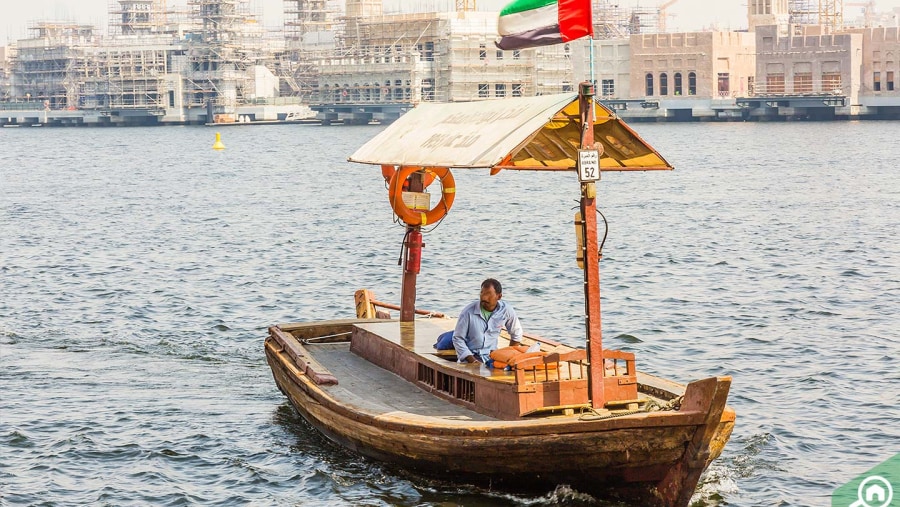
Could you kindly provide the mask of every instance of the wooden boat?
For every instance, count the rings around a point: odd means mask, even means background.
[[[367,456],[445,478],[480,481],[517,490],[565,484],[587,492],[633,499],[641,505],[687,506],[703,471],[721,452],[732,431],[736,413],[726,405],[731,377],[711,377],[682,385],[636,371],[634,353],[604,349],[600,332],[599,254],[597,237],[596,184],[600,171],[672,169],[667,162],[609,110],[593,100],[593,86],[584,82],[576,94],[490,101],[473,104],[424,104],[409,112],[350,156],[351,161],[380,165],[390,181],[391,205],[407,227],[401,292],[400,319],[390,319],[368,289],[356,292],[357,319],[284,324],[271,326],[264,348],[277,385],[301,415],[331,440]],[[415,309],[416,277],[422,252],[421,227],[450,208],[454,191],[449,169],[490,168],[492,175],[502,170],[578,171],[581,194],[578,241],[585,280],[586,343],[583,349],[526,334],[526,343],[538,342],[545,355],[524,360],[507,370],[456,362],[455,352],[438,352],[432,347],[439,334],[454,327],[456,321]],[[441,178],[442,200],[434,209],[409,209],[420,200],[430,172]]]

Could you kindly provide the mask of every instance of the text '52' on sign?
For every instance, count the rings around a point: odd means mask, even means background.
[[[599,162],[600,154],[599,150],[579,150],[578,168],[579,176],[579,180],[582,182],[596,181],[600,179],[600,166]]]

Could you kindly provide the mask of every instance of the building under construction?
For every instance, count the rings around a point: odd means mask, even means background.
[[[879,19],[872,9],[873,1],[865,2],[866,28],[844,29],[844,5],[843,0],[748,0],[748,33],[719,31],[672,33],[666,27],[667,11],[677,0],[665,0],[654,8],[624,8],[607,0],[593,0],[595,38],[536,48],[506,51],[496,48],[497,13],[476,11],[475,0],[457,0],[454,11],[384,12],[382,0],[283,0],[284,28],[274,37],[267,34],[245,0],[189,0],[181,10],[169,8],[164,0],[112,0],[108,36],[99,36],[91,25],[43,22],[30,26],[32,36],[0,52],[0,123],[113,124],[153,124],[260,121],[302,117],[314,110],[321,122],[363,123],[393,120],[418,102],[472,101],[573,91],[575,82],[588,79],[597,83],[597,94],[627,117],[723,118],[763,116],[789,114],[825,117],[819,109],[831,107],[833,115],[890,114],[897,105],[897,59],[880,57],[900,51],[896,27],[869,27]]]
[[[372,120],[391,120],[412,105],[424,101],[468,101],[566,92],[574,89],[570,44],[523,50],[504,51],[496,47],[497,13],[476,11],[475,0],[457,0],[454,12],[384,13],[381,0],[347,0],[344,12],[326,0],[284,0],[285,32],[295,80],[303,98],[319,110],[322,121],[340,120],[360,123]],[[655,33],[663,29],[661,9],[626,9],[602,0],[594,0],[595,30],[599,38],[625,37],[632,33]]]
[[[185,123],[249,120],[270,120],[304,112],[298,97],[281,97],[279,56],[284,53],[284,39],[267,37],[260,23],[248,10],[248,0],[188,0],[187,10],[169,10],[164,0],[114,0],[109,7],[109,34],[104,37],[97,34],[92,26],[67,23],[37,22],[30,27],[31,37],[19,40],[16,46],[17,55],[10,65],[12,74],[3,110],[36,110],[59,123],[132,124]]]
[[[455,12],[385,13],[382,0],[283,0],[284,28],[277,37],[269,37],[249,8],[249,0],[187,0],[186,8],[174,9],[164,0],[112,0],[109,4],[109,34],[101,37],[91,25],[45,22],[34,23],[29,38],[18,41],[3,109],[34,108],[45,112],[82,111],[59,121],[109,123],[183,123],[271,119],[272,113],[260,107],[304,103],[323,110],[320,119],[364,123],[374,119],[389,121],[420,101],[464,101],[556,93],[574,90],[570,44],[507,52],[496,48],[497,13],[476,11],[476,0],[457,0]],[[677,1],[669,0],[656,9],[626,9],[605,0],[594,0],[597,37],[606,38],[664,31],[665,7]]]

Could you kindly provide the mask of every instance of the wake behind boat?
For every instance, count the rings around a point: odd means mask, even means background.
[[[726,404],[731,377],[706,378],[684,386],[637,371],[634,353],[604,349],[601,334],[596,192],[601,171],[672,169],[670,165],[612,112],[593,100],[593,87],[585,82],[575,94],[451,104],[424,104],[412,110],[359,149],[349,160],[379,165],[388,180],[390,204],[406,228],[401,304],[395,307],[377,301],[367,289],[356,292],[357,319],[275,325],[271,327],[264,348],[277,385],[306,420],[333,441],[368,456],[438,477],[489,482],[495,487],[520,488],[568,484],[586,492],[637,499],[642,505],[687,506],[704,469],[720,454],[731,433],[736,415]],[[545,338],[526,335],[526,345],[539,344],[541,353],[518,357],[507,369],[458,362],[454,351],[437,351],[432,347],[440,333],[453,329],[456,321],[415,309],[416,280],[422,254],[422,228],[446,217],[456,191],[450,169],[547,170],[578,174],[582,208],[576,218],[579,261],[585,280],[586,348],[576,348]],[[441,181],[441,199],[433,208],[425,189],[433,178]],[[400,320],[389,319],[384,307],[400,310]]]

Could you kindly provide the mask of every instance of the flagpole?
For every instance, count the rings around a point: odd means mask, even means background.
[[[595,63],[594,44],[594,32],[593,28],[594,26],[593,11],[594,3],[593,1],[589,3],[590,13],[590,31],[588,35],[590,40],[589,44],[590,72],[590,83],[594,86],[596,94],[596,87],[594,63]]]
[[[594,40],[592,34],[590,37],[590,49],[589,53],[590,57],[590,81],[592,85],[596,86],[594,71]]]

